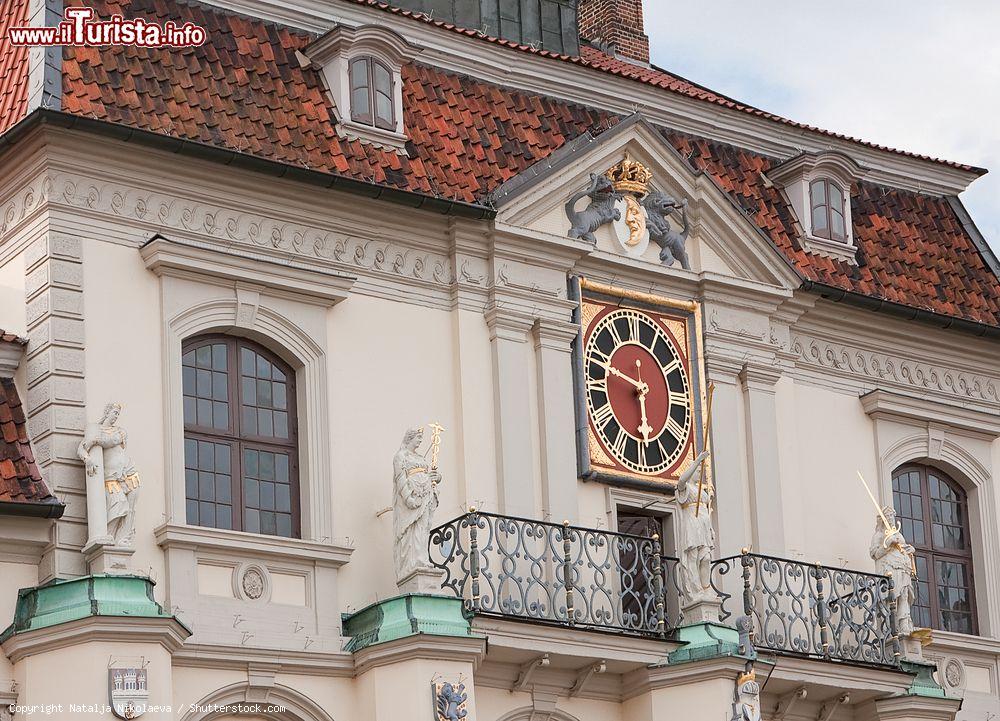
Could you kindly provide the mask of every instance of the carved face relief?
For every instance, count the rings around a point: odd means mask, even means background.
[[[255,568],[250,568],[244,574],[241,581],[242,589],[247,598],[254,600],[260,599],[264,591],[264,580],[263,576],[259,570]]]

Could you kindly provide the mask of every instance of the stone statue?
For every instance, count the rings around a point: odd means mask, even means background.
[[[915,590],[913,582],[916,575],[914,547],[907,543],[899,529],[894,508],[886,505],[882,510],[882,515],[876,515],[876,527],[870,544],[870,555],[875,560],[877,573],[890,576],[893,582],[893,596],[896,603],[896,623],[898,635],[906,637],[913,634],[915,629],[910,609],[915,601]]]
[[[672,266],[676,259],[680,261],[682,268],[690,270],[690,264],[686,250],[686,244],[690,231],[687,209],[688,201],[679,202],[671,196],[659,191],[653,191],[641,202],[647,213],[647,225],[651,239],[661,247],[659,257],[662,264]],[[673,229],[669,219],[679,208],[682,215],[682,229],[680,233]]]
[[[710,484],[705,483],[701,489],[699,508],[698,500],[699,494],[696,476],[710,453],[704,450],[678,480],[676,491],[676,500],[680,510],[675,515],[676,550],[679,557],[679,587],[682,609],[706,601],[716,601],[717,597],[711,587],[711,563],[715,548],[715,534],[712,518],[712,505],[714,490]]]
[[[565,205],[565,212],[572,226],[568,233],[570,238],[579,238],[596,244],[595,232],[601,225],[621,219],[621,213],[615,206],[621,195],[616,192],[610,179],[604,175],[592,174],[590,185],[586,189],[572,195]],[[590,197],[590,205],[581,211],[575,209],[576,203],[584,197]]]
[[[126,431],[116,425],[122,408],[119,403],[107,403],[98,423],[88,425],[83,439],[78,447],[78,456],[85,464],[88,487],[96,484],[102,486],[106,502],[106,533],[112,545],[120,547],[132,547],[135,535],[135,505],[139,494],[140,478],[126,450]],[[103,529],[92,530],[92,535],[99,535]],[[88,503],[88,514],[92,510]]]
[[[430,462],[416,451],[422,443],[424,432],[422,428],[416,427],[406,431],[401,445],[394,458],[394,500],[393,504],[394,556],[396,579],[402,593],[411,588],[409,581],[422,574],[437,574],[429,559],[428,545],[433,516],[439,504],[437,486],[442,479],[436,468],[436,450]],[[431,448],[435,450],[438,439],[437,426]],[[429,592],[434,588],[420,587],[419,592]]]
[[[760,684],[756,680],[755,673],[752,669],[740,675],[737,681],[735,692],[734,712],[732,721],[761,721]]]

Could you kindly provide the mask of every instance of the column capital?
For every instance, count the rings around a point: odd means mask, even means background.
[[[571,322],[540,318],[535,320],[532,330],[535,340],[535,349],[550,349],[569,353],[571,349],[571,344],[578,336],[580,332],[580,325]]]
[[[490,341],[500,339],[518,342],[527,342],[528,332],[532,329],[535,319],[528,315],[514,311],[510,311],[499,308],[496,305],[492,305],[483,313],[490,331]]]
[[[772,393],[775,391],[774,386],[782,376],[781,368],[752,364],[745,364],[739,374],[740,380],[747,389],[764,391]]]

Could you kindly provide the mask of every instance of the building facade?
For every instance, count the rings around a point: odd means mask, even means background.
[[[93,13],[204,28],[206,43],[186,48],[0,45],[0,625],[0,718],[274,719],[284,721],[649,721],[653,719],[988,720],[1000,712],[1000,266],[958,197],[984,171],[805,127],[712,92],[650,64],[640,0],[542,0],[536,3],[343,0],[96,0]],[[0,7],[0,29],[57,26],[66,8],[52,0],[11,0]]]

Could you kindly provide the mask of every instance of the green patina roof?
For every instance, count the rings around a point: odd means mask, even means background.
[[[345,649],[353,653],[370,646],[418,634],[470,637],[474,636],[461,599],[435,595],[408,594],[375,603],[353,614],[343,614],[344,635],[352,637]]]
[[[172,618],[153,598],[154,581],[144,577],[128,575],[95,575],[67,580],[56,580],[40,586],[20,589],[13,622],[0,635],[0,644],[18,633],[49,627],[92,616],[115,617]]]

